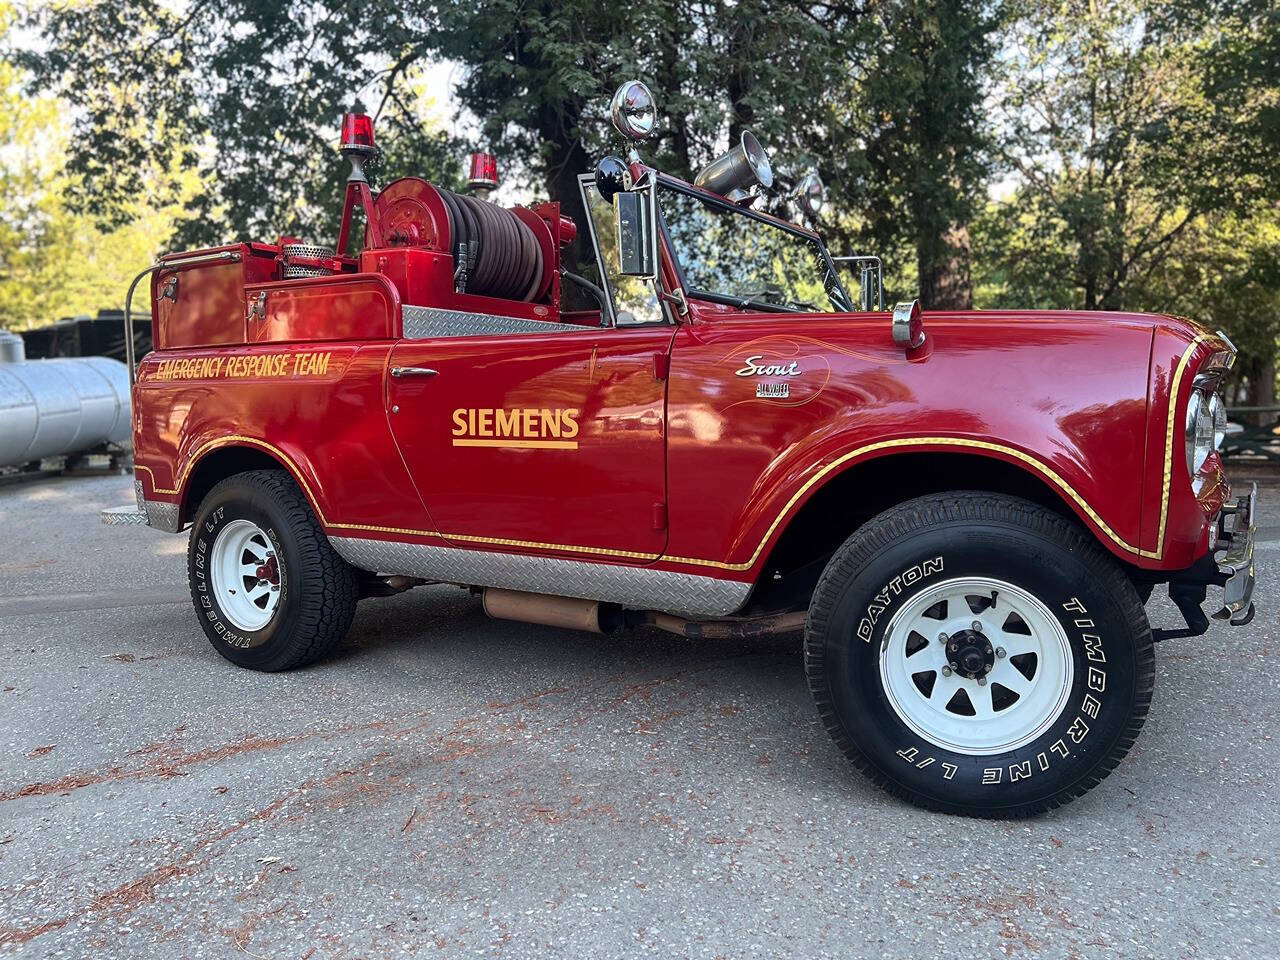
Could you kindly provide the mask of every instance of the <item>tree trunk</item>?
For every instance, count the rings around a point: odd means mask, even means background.
[[[662,47],[663,74],[673,94],[678,94],[686,68],[683,62],[687,54],[689,42],[687,26],[684,22],[685,14],[678,3],[670,3],[664,11],[666,21]],[[661,101],[664,112],[664,125],[670,132],[670,150],[675,159],[674,169],[669,170],[673,175],[689,179],[693,178],[689,121],[687,113],[682,110],[671,111],[670,105]]]
[[[921,236],[917,245],[917,256],[921,305],[927,309],[948,310],[968,310],[973,308],[973,296],[970,267],[970,242],[967,226],[953,224],[939,235],[930,231]]]
[[[729,149],[738,144],[743,131],[748,128],[754,119],[754,110],[749,101],[754,75],[750,53],[750,36],[744,36],[739,31],[750,31],[747,23],[738,23],[730,31],[727,54],[728,62],[731,66],[726,81],[726,92],[730,107],[728,122]],[[748,11],[740,9],[739,14],[745,21]]]
[[[1274,357],[1264,361],[1256,360],[1249,365],[1245,406],[1272,406],[1275,402],[1276,363]],[[1258,413],[1247,418],[1260,427],[1273,422],[1277,418],[1275,413]]]
[[[572,218],[578,228],[578,240],[563,252],[564,263],[568,269],[577,273],[588,228],[586,211],[582,203],[578,186],[578,175],[591,171],[592,161],[583,144],[579,132],[582,103],[574,98],[559,105],[559,109],[545,108],[540,112],[539,131],[549,150],[545,167],[545,180],[550,199],[560,202],[562,213]]]

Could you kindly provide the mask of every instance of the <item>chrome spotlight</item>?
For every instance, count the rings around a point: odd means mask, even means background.
[[[808,216],[812,218],[819,216],[825,206],[826,198],[825,186],[819,175],[813,171],[809,171],[797,184],[795,192],[795,200],[802,211]]]
[[[627,139],[638,142],[647,138],[656,125],[656,105],[652,94],[645,83],[635,80],[624,83],[616,90],[611,102],[611,111],[613,126]]]

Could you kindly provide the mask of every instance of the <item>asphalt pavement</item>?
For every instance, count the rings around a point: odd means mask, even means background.
[[[1264,489],[1256,622],[1159,647],[1156,695],[1145,730],[1128,759],[1086,798],[1030,822],[991,822],[924,813],[882,794],[850,768],[821,728],[805,685],[798,638],[692,643],[650,631],[603,637],[485,619],[477,599],[456,588],[433,587],[362,602],[350,638],[333,659],[298,672],[268,675],[237,669],[216,655],[196,625],[186,590],[185,537],[98,524],[98,509],[132,501],[130,477],[60,478],[0,488],[0,956],[329,958],[421,956],[522,957],[1159,957],[1252,958],[1280,956],[1280,756],[1275,729],[1280,709],[1280,488]],[[1173,625],[1172,606],[1157,600],[1149,609],[1156,624]]]

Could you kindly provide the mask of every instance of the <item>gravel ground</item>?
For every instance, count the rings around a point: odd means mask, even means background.
[[[847,766],[819,725],[803,679],[798,639],[694,644],[646,631],[610,639],[485,619],[476,600],[452,587],[362,602],[350,639],[333,660],[284,676],[239,671],[215,655],[195,624],[185,591],[185,538],[98,524],[97,509],[132,500],[129,477],[54,479],[0,488],[0,951],[28,956],[333,958],[421,955],[613,957],[1276,957],[1280,935],[1280,753],[1273,733],[1280,707],[1276,566],[1280,564],[1280,488],[1265,491],[1256,623],[1159,648],[1156,702],[1137,748],[1110,778],[1082,800],[1031,822],[997,823],[926,814],[886,797]],[[1172,607],[1155,601],[1152,620],[1171,625]]]

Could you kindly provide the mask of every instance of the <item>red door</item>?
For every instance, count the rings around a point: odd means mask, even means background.
[[[392,353],[386,395],[396,439],[420,495],[441,535],[459,547],[556,552],[639,564],[657,558],[666,546],[665,491],[665,361],[671,345],[672,327],[661,325],[627,329],[588,328],[514,321],[517,332],[399,340]]]

